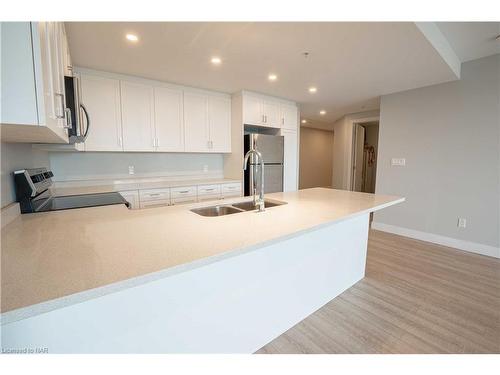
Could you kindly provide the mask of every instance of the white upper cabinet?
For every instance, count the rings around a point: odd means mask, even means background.
[[[123,151],[122,144],[120,97],[120,83],[118,80],[81,73],[82,102],[85,106],[90,116],[90,122],[89,133],[85,143],[85,151]]]
[[[120,81],[121,93],[121,111],[122,117],[123,151],[154,151],[156,147],[154,128],[154,107],[153,88],[150,86],[128,81]]]
[[[154,87],[154,102],[156,150],[166,152],[180,152],[184,151],[184,130],[183,107],[183,92],[179,89],[173,89],[161,87]]]
[[[33,55],[31,25],[29,22],[3,22],[0,24],[1,30],[1,55],[1,91],[2,89],[1,101],[0,122],[6,124],[39,125],[37,106],[37,98],[35,78],[35,74],[33,68]]]
[[[208,96],[202,93],[190,92],[184,92],[184,115],[185,137],[185,151],[192,152],[210,152],[209,134],[208,111]]]
[[[281,104],[280,108],[281,112],[281,126],[286,129],[295,130],[297,130],[298,124],[298,110],[296,106],[294,105],[285,104]]]
[[[68,139],[66,127],[69,123],[69,113],[65,106],[63,56],[62,46],[66,42],[62,23],[56,22],[18,22],[14,23],[1,23],[2,105],[2,114],[0,122],[2,126],[2,140],[8,142],[34,142],[67,143]],[[27,125],[42,126],[37,129],[26,127],[22,128],[16,125]]]
[[[242,99],[243,103],[243,120],[244,124],[253,125],[262,125],[264,121],[263,112],[263,103],[261,98],[254,96],[245,94]]]
[[[209,107],[209,147],[211,152],[231,152],[231,99],[224,97],[210,96],[208,101]]]
[[[243,123],[249,125],[253,125],[276,128],[281,128],[286,123],[289,127],[293,121],[293,116],[292,112],[295,111],[295,119],[296,117],[297,108],[295,105],[276,98],[253,93],[243,92],[242,95],[242,101]]]
[[[263,125],[265,126],[277,128],[281,127],[280,104],[276,101],[264,99],[263,102],[263,113],[264,121]]]

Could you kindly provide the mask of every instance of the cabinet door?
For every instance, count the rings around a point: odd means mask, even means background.
[[[231,102],[229,98],[212,96],[209,99],[209,124],[210,150],[213,152],[231,152]]]
[[[61,67],[61,58],[58,54],[62,53],[60,43],[59,36],[59,30],[55,22],[40,22],[36,24],[32,24],[33,40],[33,51],[35,58],[34,70],[36,75],[40,75],[42,79],[36,81],[43,86],[42,94],[38,96],[40,100],[39,112],[41,108],[40,123],[48,127],[64,141],[68,142],[67,131],[64,127],[65,123],[65,115],[64,110],[65,106],[64,89],[64,73]]]
[[[263,125],[265,126],[277,128],[281,127],[280,105],[276,102],[269,100],[263,100],[263,109],[264,121]]]
[[[288,130],[282,130],[281,132],[284,137],[284,178],[283,191],[293,191],[297,190],[298,186],[298,136],[296,131]]]
[[[178,90],[160,87],[154,88],[154,96],[155,104],[154,108],[155,116],[155,125],[156,151],[173,152],[180,152],[184,151],[184,132],[183,109],[183,94],[182,90]]]
[[[122,151],[122,138],[121,127],[120,104],[120,86],[118,80],[85,74],[81,74],[81,80],[82,102],[85,106],[89,114],[90,120],[89,134],[85,142],[85,151]]]
[[[192,152],[206,152],[210,151],[209,146],[208,103],[208,96],[203,94],[188,92],[184,92],[184,114],[185,136],[185,151]]]
[[[292,130],[297,130],[298,122],[298,110],[296,106],[286,104],[282,104],[281,107],[281,127]]]
[[[153,87],[137,83],[124,81],[120,81],[121,95],[122,131],[123,137],[123,147],[124,151],[155,151],[154,120]]]
[[[264,121],[263,113],[262,100],[261,98],[249,95],[243,95],[243,120],[244,124],[255,125],[263,125],[263,119]]]
[[[6,124],[39,125],[38,115],[35,76],[33,65],[34,58],[33,56],[31,26],[29,22],[0,22],[1,32],[0,54],[1,62],[1,101],[0,122]]]

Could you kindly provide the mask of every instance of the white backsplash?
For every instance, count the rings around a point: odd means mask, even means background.
[[[97,152],[73,153],[49,152],[50,166],[54,173],[54,181],[96,180],[113,179],[130,179],[148,177],[167,177],[171,179],[212,178],[223,178],[223,154],[159,153],[101,153]],[[134,175],[129,174],[129,169],[133,165]]]

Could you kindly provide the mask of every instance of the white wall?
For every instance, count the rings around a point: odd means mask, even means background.
[[[332,161],[333,139],[333,132],[331,131],[305,127],[301,127],[300,146],[299,179],[299,188],[303,189],[315,187],[331,187],[332,175]]]
[[[115,153],[105,152],[88,152],[76,153],[50,152],[50,164],[55,176],[56,181],[88,179],[123,178],[132,177],[165,176],[189,176],[223,177],[223,158],[222,154],[161,153],[129,153],[119,152]],[[134,166],[135,176],[128,175],[128,166]],[[204,166],[208,167],[208,172],[204,172]]]
[[[500,244],[500,180],[499,172],[500,166],[500,55],[463,63],[461,80],[389,95],[382,97],[376,187],[377,193],[405,196],[407,202],[375,214],[374,223],[398,227],[429,234],[498,248]],[[406,167],[391,167],[389,160],[394,157],[406,157]],[[458,217],[467,218],[467,226],[464,230],[457,227]],[[472,251],[482,246],[469,245]]]
[[[1,143],[1,200],[0,207],[3,207],[15,201],[15,194],[12,173],[14,170],[39,167],[49,167],[49,160],[48,153],[43,151],[38,151],[32,150],[31,144],[9,143]]]

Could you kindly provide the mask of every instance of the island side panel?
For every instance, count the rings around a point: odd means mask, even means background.
[[[366,260],[369,215],[365,214],[327,226],[273,244],[172,276],[15,322],[2,325],[2,348],[47,348],[52,353],[252,353],[296,324],[364,277]]]

